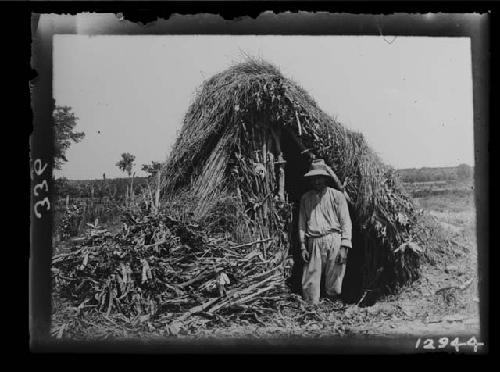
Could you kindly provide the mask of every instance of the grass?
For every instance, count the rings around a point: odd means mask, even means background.
[[[451,239],[457,239],[463,242],[464,246],[470,249],[476,246],[476,212],[474,200],[474,194],[472,193],[451,193],[443,195],[429,196],[423,198],[415,199],[418,205],[429,212],[429,214],[437,218],[443,228]]]
[[[474,192],[464,193],[457,193],[451,192],[443,195],[431,195],[424,197],[414,199],[421,208],[438,212],[452,213],[456,214],[462,212],[468,213],[475,208],[474,196]]]

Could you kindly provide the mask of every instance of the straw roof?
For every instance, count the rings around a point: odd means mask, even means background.
[[[389,196],[393,193],[397,193],[399,197],[397,202],[411,209],[413,205],[410,199],[406,198],[392,173],[392,168],[384,165],[375,152],[369,148],[361,133],[348,130],[331,116],[322,111],[306,91],[296,83],[282,76],[275,66],[266,62],[251,59],[246,62],[235,65],[204,82],[185,116],[183,125],[164,170],[164,190],[167,194],[184,186],[202,190],[207,195],[214,194],[212,188],[220,189],[224,184],[225,163],[238,139],[239,131],[242,123],[248,125],[248,116],[253,112],[263,113],[272,122],[289,128],[299,134],[304,146],[312,149],[320,157],[324,158],[343,181],[347,176],[349,180],[346,186],[346,192],[355,200],[357,215],[367,217],[383,204],[387,212],[391,212]],[[198,181],[202,179],[206,182],[207,170],[212,181],[200,185]]]

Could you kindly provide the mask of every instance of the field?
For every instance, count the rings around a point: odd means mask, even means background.
[[[146,341],[157,340],[180,340],[267,339],[290,340],[308,338],[323,338],[332,336],[367,335],[441,335],[449,337],[460,335],[477,336],[479,331],[479,303],[477,287],[477,262],[475,216],[473,192],[431,193],[415,200],[428,216],[441,225],[448,241],[447,247],[439,247],[438,252],[429,252],[428,258],[422,268],[422,277],[411,285],[401,289],[398,294],[385,297],[372,306],[364,307],[325,300],[316,306],[307,305],[297,296],[294,301],[284,303],[272,313],[263,313],[247,320],[230,316],[207,319],[201,316],[195,318],[188,329],[176,329],[148,319],[129,319],[124,317],[80,312],[59,297],[55,290],[53,297],[53,317],[52,332],[55,337],[63,339],[121,340],[133,338]],[[60,242],[57,250],[63,249],[64,242]]]

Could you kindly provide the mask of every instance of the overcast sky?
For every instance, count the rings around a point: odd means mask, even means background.
[[[136,155],[137,175],[144,175],[139,170],[143,163],[165,160],[175,140],[185,114],[194,97],[195,89],[206,79],[243,59],[244,54],[260,57],[278,66],[283,74],[305,88],[325,112],[334,115],[348,128],[362,132],[369,144],[385,162],[397,168],[432,166],[453,166],[461,163],[474,164],[473,143],[472,82],[469,38],[433,38],[385,37],[293,36],[99,36],[55,35],[54,40],[54,96],[57,105],[70,105],[79,119],[77,128],[87,135],[82,142],[71,146],[67,154],[68,162],[54,175],[75,179],[89,179],[124,176],[115,165],[124,151]]]

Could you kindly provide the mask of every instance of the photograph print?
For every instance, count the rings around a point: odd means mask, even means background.
[[[146,27],[140,34],[88,33],[84,26],[100,19],[111,24],[121,21],[114,14],[85,14],[66,16],[41,14],[38,27],[72,18],[78,25],[77,32],[52,35],[53,158],[50,209],[38,204],[35,212],[51,213],[51,304],[50,338],[58,342],[73,341],[98,342],[138,341],[239,343],[276,341],[279,345],[340,345],[345,338],[390,339],[393,351],[403,342],[407,351],[481,352],[477,230],[476,221],[473,73],[470,37],[378,35],[237,34],[149,34]]]

